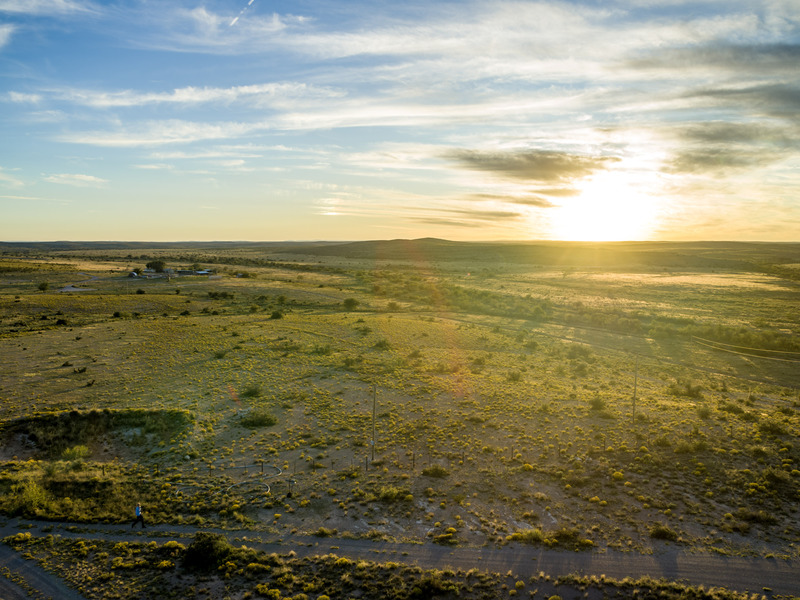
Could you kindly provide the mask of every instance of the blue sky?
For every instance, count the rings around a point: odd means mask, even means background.
[[[800,241],[800,4],[798,0],[511,2],[384,2],[120,0],[116,2],[73,0],[0,0],[0,240],[342,240],[435,237],[465,240],[583,239],[587,240],[694,239]]]

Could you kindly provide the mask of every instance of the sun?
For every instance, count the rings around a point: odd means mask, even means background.
[[[565,199],[554,211],[551,217],[551,234],[553,239],[568,241],[628,241],[649,239],[657,223],[658,211],[657,200],[641,188],[632,184],[623,173],[610,171],[593,177],[579,186],[579,194]]]

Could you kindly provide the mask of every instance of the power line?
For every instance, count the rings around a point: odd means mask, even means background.
[[[699,336],[692,336],[694,340],[698,340],[711,344],[744,350],[749,350],[759,352],[789,354],[800,356],[800,352],[789,351],[785,350],[779,350],[756,348],[734,345],[698,337]]]
[[[766,356],[741,352],[733,350],[701,341],[699,338],[695,338],[696,343],[712,349],[737,355],[762,359],[767,360],[795,363],[800,363],[800,360],[776,357]]]

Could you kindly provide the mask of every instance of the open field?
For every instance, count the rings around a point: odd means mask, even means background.
[[[800,244],[607,244],[481,245],[422,240],[349,244],[87,245],[0,245],[0,413],[3,441],[0,457],[0,510],[4,515],[84,522],[127,522],[135,500],[144,504],[149,521],[196,527],[244,527],[271,533],[409,541],[457,547],[516,544],[565,549],[659,553],[665,546],[728,555],[800,560],[800,280]],[[212,275],[127,275],[153,259],[177,270],[193,265],[215,271]]]

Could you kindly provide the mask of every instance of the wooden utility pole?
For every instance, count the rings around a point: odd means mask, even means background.
[[[373,463],[375,459],[375,429],[376,407],[376,387],[373,383],[373,396],[372,419],[372,457],[371,459]]]
[[[634,384],[632,406],[632,418],[634,430],[636,425],[636,403],[637,395],[638,373],[638,355],[636,356],[635,369]]]

